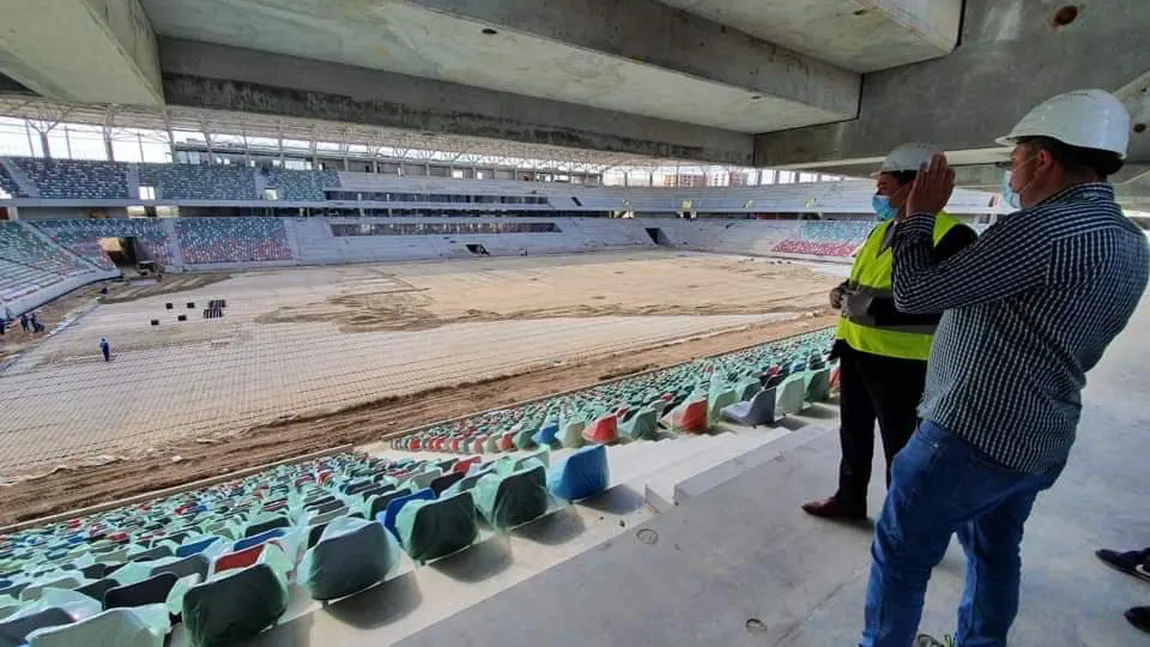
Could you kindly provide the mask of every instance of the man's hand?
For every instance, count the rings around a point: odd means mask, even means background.
[[[923,213],[936,214],[942,211],[952,195],[955,184],[955,175],[953,170],[949,168],[945,155],[940,153],[933,155],[929,164],[924,164],[918,173],[906,201],[906,211],[908,215]]]
[[[830,292],[830,304],[833,309],[837,310],[841,309],[843,296],[845,289],[843,285],[839,285]]]

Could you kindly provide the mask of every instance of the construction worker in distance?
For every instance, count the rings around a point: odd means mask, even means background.
[[[889,486],[891,461],[909,440],[918,423],[917,407],[922,395],[933,334],[941,315],[907,315],[895,309],[892,296],[893,257],[891,247],[894,234],[905,217],[906,198],[920,167],[943,150],[931,144],[909,143],[895,148],[884,160],[878,172],[873,206],[878,222],[857,254],[848,280],[833,290],[830,296],[831,306],[841,311],[832,354],[840,359],[840,439],[842,454],[837,492],[831,497],[806,503],[801,508],[811,515],[832,519],[861,520],[867,517],[867,492],[873,464],[875,422],[877,418],[886,460],[886,479]],[[947,213],[938,212],[934,233],[934,253],[936,260],[946,259],[977,240],[975,231]]]

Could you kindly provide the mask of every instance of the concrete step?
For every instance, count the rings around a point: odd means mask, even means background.
[[[703,450],[680,461],[664,466],[656,472],[650,474],[644,483],[644,495],[646,503],[657,512],[663,512],[680,503],[676,498],[675,493],[677,486],[681,482],[777,440],[791,432],[784,428],[761,427],[756,429],[744,428],[734,432],[725,430],[712,437],[716,440]]]

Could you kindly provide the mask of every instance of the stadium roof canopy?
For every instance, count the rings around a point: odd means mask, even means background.
[[[367,125],[173,106],[159,107],[103,105],[61,102],[25,95],[0,95],[0,115],[28,120],[36,131],[42,132],[62,123],[76,123],[103,127],[110,133],[118,129],[137,129],[168,133],[170,141],[176,143],[175,132],[201,132],[207,137],[218,135],[279,140],[283,142],[304,142],[313,148],[333,143],[343,147],[366,147],[369,152],[387,149],[386,156],[419,160],[453,158],[464,159],[471,158],[498,163],[502,159],[527,167],[547,167],[598,172],[615,167],[652,167],[675,164],[675,160],[663,160],[637,155],[433,132],[423,132]]]

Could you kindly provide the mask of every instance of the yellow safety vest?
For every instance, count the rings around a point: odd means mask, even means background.
[[[929,356],[935,325],[894,326],[879,327],[871,317],[863,316],[848,317],[845,313],[839,320],[836,331],[836,339],[842,339],[853,349],[882,356],[926,361]],[[889,229],[894,224],[893,220],[875,226],[857,255],[851,271],[849,285],[851,289],[882,298],[892,298],[893,251],[890,247],[882,248]],[[954,227],[962,224],[960,220],[941,211],[936,217],[932,240],[935,246]]]

